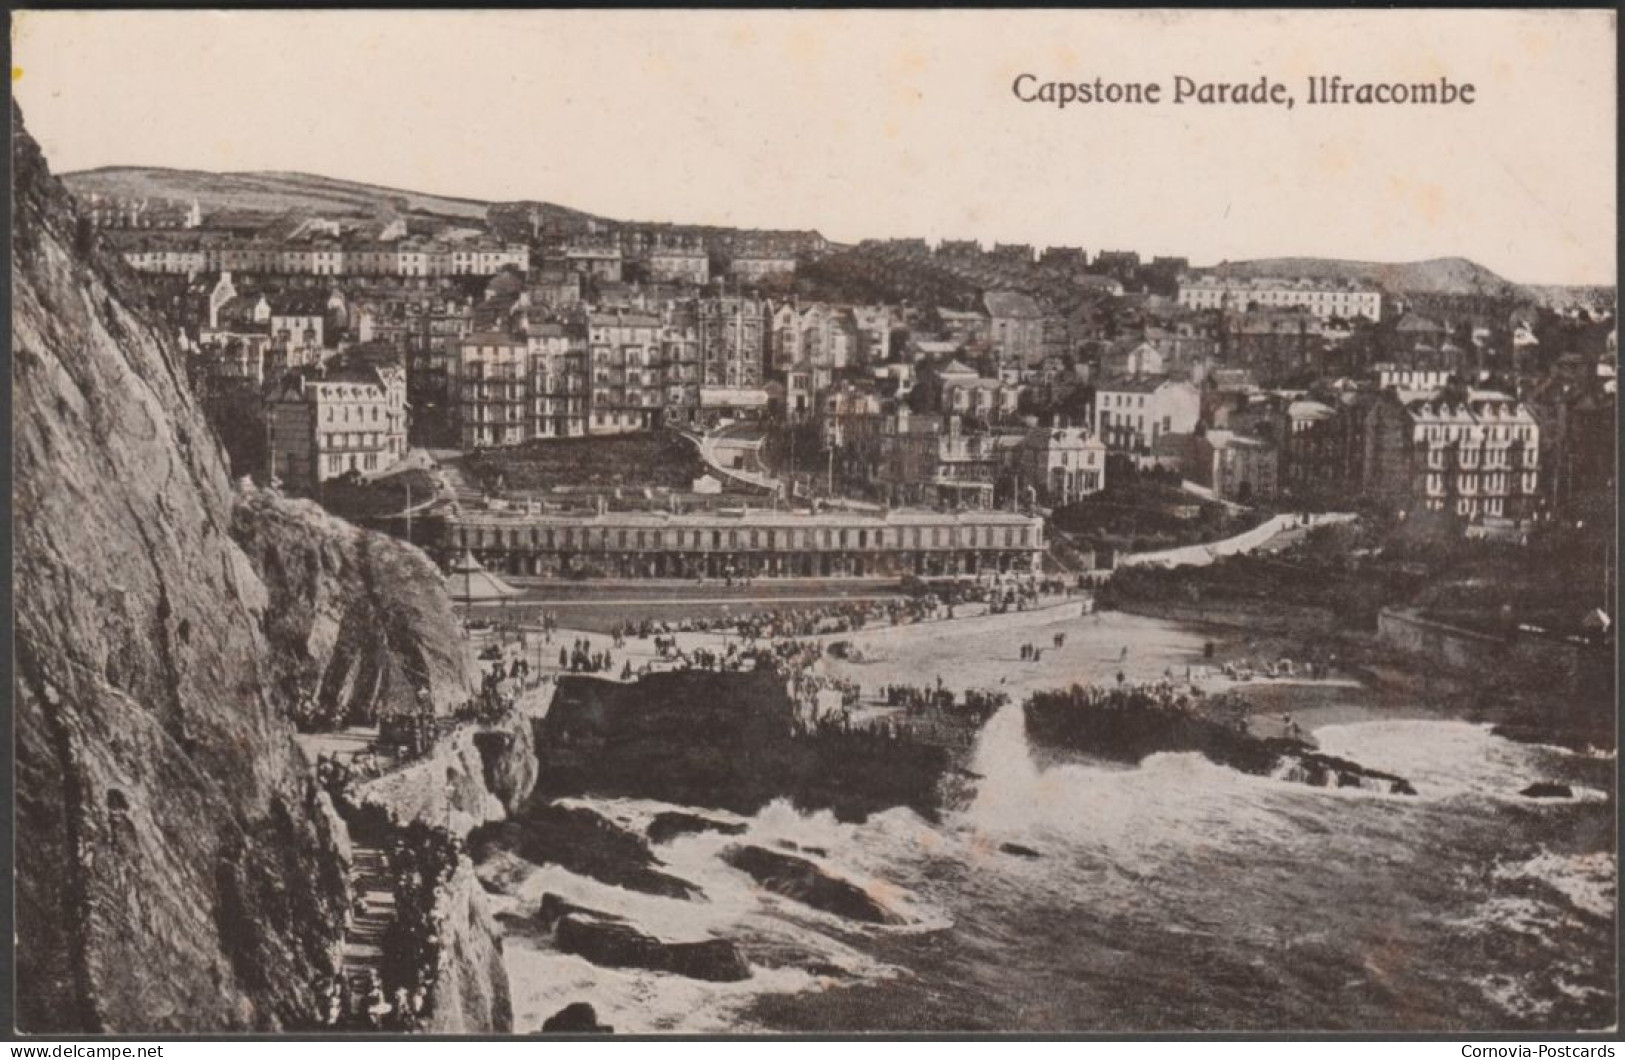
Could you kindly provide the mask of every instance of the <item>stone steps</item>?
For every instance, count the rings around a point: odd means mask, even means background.
[[[354,987],[364,987],[374,972],[381,975],[382,941],[395,916],[395,899],[390,880],[387,858],[382,849],[356,844],[350,874],[351,892],[359,900],[360,912],[353,908],[347,920],[342,953],[343,975]]]

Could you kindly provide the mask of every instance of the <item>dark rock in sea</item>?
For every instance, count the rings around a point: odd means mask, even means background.
[[[733,942],[723,939],[708,939],[685,943],[664,944],[671,961],[668,971],[690,978],[721,982],[741,981],[751,977],[750,966]]]
[[[821,911],[867,923],[893,925],[906,922],[856,885],[827,874],[810,860],[752,845],[734,845],[724,850],[721,856],[726,863],[750,876],[763,888]]]
[[[651,844],[660,845],[682,835],[711,831],[727,835],[741,835],[747,830],[745,824],[722,821],[700,815],[677,811],[665,811],[655,815],[645,832]]]
[[[785,839],[776,840],[778,846],[788,851],[804,853],[819,857],[828,857],[828,852],[826,848],[816,846],[799,844],[794,841]]]
[[[734,944],[726,939],[710,939],[688,942],[668,942],[645,933],[620,918],[603,916],[587,909],[563,915],[554,925],[554,944],[560,951],[576,955],[604,967],[632,967],[673,974],[700,980],[720,982],[739,981],[750,978],[750,968]]]
[[[1030,859],[1036,859],[1042,857],[1039,852],[1029,847],[1015,843],[1007,842],[1000,845],[1001,852],[1015,856]]]
[[[581,914],[608,921],[620,921],[624,919],[619,916],[573,903],[550,892],[544,894],[536,916],[536,921],[544,928],[550,931],[556,927],[558,921],[569,915]]]
[[[614,1034],[613,1027],[599,1023],[596,1011],[591,1004],[584,1002],[573,1002],[545,1020],[541,1028],[544,1033],[573,1034]]]
[[[1369,769],[1351,761],[1311,751],[1297,740],[1266,740],[1261,742],[1278,753],[1275,765],[1269,774],[1284,780],[1320,787],[1355,788],[1391,794],[1417,795],[1413,786],[1403,778]],[[1237,765],[1233,767],[1249,772],[1256,772]],[[1216,758],[1222,764],[1233,764]]]
[[[1215,763],[1250,774],[1321,787],[1358,788],[1391,794],[1416,795],[1414,788],[1406,779],[1321,753],[1302,740],[1286,738],[1262,738],[1212,715],[1211,710],[1179,708],[1139,689],[1088,690],[1075,687],[1069,690],[1037,693],[1023,705],[1027,731],[1035,741],[1135,764],[1155,752],[1199,752]]]
[[[547,716],[535,722],[542,792],[553,797],[589,794],[643,798],[749,814],[782,797],[804,810],[830,809],[840,821],[860,821],[871,813],[903,805],[931,818],[940,810],[942,784],[953,770],[953,752],[939,744],[830,727],[813,732],[797,726],[783,675],[765,669],[740,672],[676,671],[646,675],[631,683],[578,675],[563,675]]]
[[[532,802],[517,818],[476,830],[469,838],[470,850],[476,861],[485,861],[494,850],[508,850],[535,864],[554,864],[608,884],[666,897],[691,899],[701,894],[695,886],[659,870],[662,865],[643,836],[623,828],[591,809]]]
[[[1574,797],[1570,785],[1552,782],[1536,782],[1523,789],[1520,794],[1528,798],[1543,799],[1559,798],[1565,799]]]
[[[1555,718],[1548,713],[1528,712],[1505,720],[1491,727],[1492,734],[1514,742],[1556,746],[1582,754],[1597,750],[1610,751],[1615,745],[1612,710],[1599,710],[1585,713],[1580,706],[1570,707],[1568,714],[1577,716],[1566,721]]]

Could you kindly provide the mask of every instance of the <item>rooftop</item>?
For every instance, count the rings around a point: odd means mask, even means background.
[[[1152,393],[1167,385],[1174,385],[1180,382],[1163,375],[1144,375],[1133,377],[1120,377],[1101,381],[1097,388],[1098,392],[1125,393]]]

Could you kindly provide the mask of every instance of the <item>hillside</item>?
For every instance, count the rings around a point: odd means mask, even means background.
[[[1381,263],[1319,258],[1286,257],[1222,263],[1212,268],[1231,275],[1247,277],[1308,277],[1320,279],[1362,280],[1375,282],[1389,293],[1483,295],[1510,295],[1518,293],[1517,286],[1475,262],[1461,258],[1443,258],[1405,263]]]
[[[1525,296],[1536,305],[1552,308],[1561,308],[1569,306],[1579,306],[1600,310],[1613,310],[1617,303],[1617,287],[1611,286],[1523,285],[1521,289]]]
[[[484,219],[488,204],[475,200],[432,195],[299,173],[271,172],[220,173],[151,167],[109,167],[64,174],[61,179],[77,197],[95,193],[108,195],[198,200],[205,211],[228,209],[271,212],[296,211],[325,215],[366,215],[383,206],[404,203],[405,209],[454,218]]]
[[[578,234],[615,221],[562,205],[533,201],[492,202],[424,193],[296,172],[248,172],[222,173],[154,167],[113,166],[64,174],[60,179],[73,193],[197,200],[206,211],[295,212],[331,216],[367,216],[386,206],[458,220],[490,220],[502,237],[520,239],[536,234],[556,236]],[[1383,263],[1307,257],[1284,257],[1222,262],[1209,268],[1235,275],[1373,280],[1389,293],[1513,297],[1536,304],[1613,306],[1614,287],[1569,287],[1515,284],[1469,259],[1451,257],[1404,263]]]

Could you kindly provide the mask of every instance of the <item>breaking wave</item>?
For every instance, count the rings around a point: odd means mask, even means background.
[[[778,801],[751,815],[690,811],[746,829],[742,835],[691,832],[654,848],[666,871],[699,887],[704,900],[686,901],[632,893],[550,867],[492,858],[480,873],[521,925],[547,892],[625,916],[647,932],[674,940],[717,936],[735,941],[754,968],[751,980],[723,985],[600,967],[552,951],[545,939],[513,931],[507,947],[518,1029],[528,1031],[570,1001],[590,1000],[605,1021],[625,1031],[941,1029],[1078,1030],[1595,1027],[1612,1021],[1612,924],[1616,887],[1612,849],[1557,850],[1550,843],[1563,821],[1596,817],[1600,836],[1612,814],[1600,761],[1496,738],[1485,726],[1453,721],[1371,721],[1318,729],[1322,751],[1409,779],[1418,796],[1308,787],[1285,777],[1249,777],[1191,753],[1153,754],[1137,766],[1034,757],[1020,707],[1006,707],[986,723],[968,765],[979,778],[969,802],[934,824],[905,809],[852,825]],[[718,856],[739,841],[792,852],[856,886],[904,919],[901,928],[861,925],[767,892]],[[575,800],[640,833],[671,805],[644,800]],[[1517,793],[1542,779],[1574,785],[1577,798],[1536,803]]]

